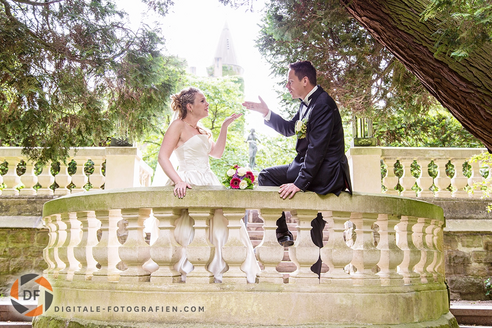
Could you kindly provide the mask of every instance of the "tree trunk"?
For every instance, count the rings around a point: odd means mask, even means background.
[[[489,43],[476,50],[467,58],[458,61],[452,58],[444,52],[434,56],[438,36],[434,33],[438,30],[438,19],[430,19],[423,22],[420,15],[425,9],[425,2],[421,0],[340,0],[350,14],[405,65],[407,69],[417,76],[423,84],[438,101],[451,112],[461,125],[480,140],[492,153],[492,45]]]

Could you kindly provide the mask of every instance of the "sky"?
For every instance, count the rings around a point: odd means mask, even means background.
[[[222,30],[227,22],[232,37],[238,64],[244,68],[245,92],[245,100],[258,101],[259,94],[268,105],[271,110],[278,111],[278,100],[274,90],[276,82],[269,74],[270,70],[265,60],[262,59],[254,41],[259,34],[261,19],[261,11],[264,5],[264,0],[255,0],[253,6],[253,13],[245,8],[234,9],[220,4],[218,0],[175,0],[175,4],[171,8],[169,14],[164,17],[150,17],[142,12],[144,6],[140,1],[130,0],[116,0],[116,3],[128,12],[133,25],[137,26],[142,20],[148,23],[158,19],[164,33],[167,54],[186,59],[190,67],[196,67],[197,75],[206,76],[205,68],[212,65],[217,46]],[[271,129],[263,125],[260,114],[252,113],[246,115],[247,132],[252,126],[259,132],[265,134],[274,133]]]

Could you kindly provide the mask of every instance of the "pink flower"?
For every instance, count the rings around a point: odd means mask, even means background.
[[[239,186],[241,182],[241,179],[237,178],[232,178],[230,182],[230,184],[231,188],[235,189],[239,189]]]
[[[247,173],[246,171],[245,178],[247,178],[251,180],[251,182],[252,182],[256,181],[255,180],[254,174],[250,171],[248,171]]]

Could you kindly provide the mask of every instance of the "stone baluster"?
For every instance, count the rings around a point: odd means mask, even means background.
[[[412,188],[415,184],[416,180],[411,171],[411,166],[413,162],[414,158],[403,158],[399,160],[403,167],[403,175],[400,179],[400,183],[404,189],[401,194],[401,196],[408,197],[416,197],[416,191],[412,190]]]
[[[468,185],[472,187],[475,183],[477,183],[481,182],[483,178],[482,177],[480,173],[480,163],[478,162],[468,162],[471,167],[471,175],[469,179],[468,177]],[[469,193],[469,197],[476,198],[481,198],[482,194],[482,190],[474,190],[473,193]]]
[[[322,213],[324,220],[327,222],[329,231],[329,237],[328,241],[320,251],[322,260],[329,268],[328,272],[321,274],[320,283],[325,284],[329,284],[337,286],[352,286],[352,281],[350,275],[345,271],[345,267],[352,262],[353,256],[353,249],[348,246],[345,239],[345,223],[350,219],[351,213],[347,212],[331,212],[327,211]]]
[[[214,211],[209,208],[190,208],[188,211],[189,215],[194,221],[194,237],[191,243],[186,247],[188,259],[194,266],[194,270],[187,274],[186,279],[186,283],[210,283],[214,282],[213,274],[207,270],[207,266],[211,262],[214,252],[214,247],[211,243],[209,238],[210,232],[210,220],[212,217]]]
[[[437,283],[437,273],[436,268],[438,264],[438,253],[437,246],[435,243],[435,230],[438,229],[438,220],[430,220],[430,224],[426,230],[425,240],[427,247],[429,250],[428,255],[428,259],[432,262],[427,266],[427,271],[433,276],[433,280]]]
[[[51,167],[50,163],[46,163],[46,165],[42,168],[42,172],[38,175],[38,182],[41,186],[41,188],[37,190],[37,195],[53,195],[54,193],[52,189],[50,187],[54,182],[54,177],[51,173]]]
[[[56,226],[57,231],[53,249],[53,257],[55,260],[55,267],[53,271],[53,278],[57,279],[60,271],[66,268],[66,264],[59,255],[60,248],[62,248],[64,244],[67,239],[67,227],[66,223],[62,221],[61,217],[62,216],[58,214],[54,223]]]
[[[93,188],[90,190],[101,190],[101,187],[104,185],[105,177],[102,172],[102,170],[103,164],[105,160],[103,157],[95,157],[91,158],[94,163],[94,171],[90,176],[90,184],[91,182]]]
[[[421,189],[422,189],[419,194],[419,197],[434,197],[434,194],[430,189],[433,184],[434,180],[430,175],[429,173],[428,166],[432,159],[424,157],[420,157],[422,158],[418,158],[418,162],[421,167],[421,174],[419,179],[418,180],[418,184]]]
[[[283,284],[283,277],[276,269],[277,265],[282,261],[284,254],[284,248],[278,242],[276,236],[276,229],[277,227],[276,222],[281,215],[278,210],[270,209],[259,209],[259,216],[264,220],[264,234],[263,239],[256,248],[256,254],[259,261],[263,264],[264,268],[259,275],[259,283],[270,283]]]
[[[386,177],[383,178],[383,183],[386,188],[387,188],[386,193],[388,195],[398,195],[398,191],[395,188],[399,182],[399,178],[395,175],[394,168],[394,163],[395,165],[397,159],[388,157],[383,159],[385,160],[384,161],[387,166],[387,173]]]
[[[469,196],[468,192],[464,190],[468,183],[468,179],[463,173],[463,169],[462,165],[467,160],[464,158],[454,158],[453,161],[455,171],[455,175],[451,180],[451,184],[454,190],[451,197],[460,198],[468,198]]]
[[[297,271],[290,275],[289,283],[304,284],[319,284],[319,279],[317,274],[311,271],[311,266],[318,261],[320,254],[319,247],[314,244],[311,238],[311,221],[316,217],[318,212],[315,210],[297,210],[297,214],[295,211],[291,211],[292,216],[297,218],[298,223],[297,230],[297,238],[293,247],[288,248],[291,260],[297,265]]]
[[[242,226],[241,221],[245,214],[245,208],[223,208],[223,214],[227,220],[228,234],[227,242],[223,245],[223,258],[229,268],[223,275],[222,281],[225,283],[247,283],[246,273],[241,270],[241,266],[246,260],[248,251],[247,246],[241,240],[240,230]]]
[[[436,223],[437,229],[434,230],[434,244],[436,249],[437,259],[437,263],[435,267],[434,266],[435,275],[434,277],[436,281],[440,283],[444,282],[445,271],[444,264],[443,241],[443,231],[444,221],[437,221]]]
[[[58,174],[56,176],[56,183],[57,183],[59,187],[54,191],[55,195],[65,195],[70,194],[70,189],[69,191],[68,187],[71,182],[71,177],[68,172],[68,165],[62,162],[60,162],[60,170]]]
[[[420,274],[422,284],[423,283],[428,283],[428,279],[432,276],[427,270],[428,266],[432,263],[433,258],[429,258],[430,256],[430,250],[427,246],[426,242],[426,238],[427,230],[430,224],[430,220],[425,218],[418,218],[417,224],[413,225],[413,240],[414,244],[421,253],[420,260],[415,266],[413,270]]]
[[[82,234],[80,243],[74,248],[74,256],[80,263],[81,269],[74,272],[73,280],[92,280],[93,274],[97,269],[97,262],[93,256],[93,247],[98,244],[97,236],[97,232],[100,222],[96,219],[94,211],[81,211],[76,213],[78,221],[81,221],[81,226]]]
[[[377,249],[374,243],[372,224],[376,222],[377,214],[363,213],[351,213],[350,221],[356,226],[356,240],[353,246],[353,258],[351,263],[355,266],[357,270],[353,275],[354,281],[354,285],[358,286],[380,284],[380,280],[373,271],[380,259],[380,250]]]
[[[26,169],[25,173],[19,178],[24,186],[24,188],[20,190],[20,195],[36,195],[36,190],[33,188],[36,184],[38,180],[36,175],[35,174],[35,168],[34,164],[30,161],[26,161]]]
[[[81,223],[77,220],[76,213],[70,212],[72,213],[62,213],[60,219],[66,226],[66,235],[65,242],[60,247],[58,251],[58,255],[61,261],[65,262],[65,268],[58,272],[59,280],[67,280],[71,281],[73,278],[74,272],[80,269],[80,262],[77,261],[74,255],[74,247],[80,243],[81,237]]]
[[[99,270],[94,272],[93,281],[109,281],[113,282],[119,280],[120,272],[116,267],[120,260],[118,253],[118,249],[120,245],[117,237],[118,221],[122,219],[120,210],[101,210],[95,212],[96,218],[101,222],[101,237],[99,242],[93,249],[94,258],[101,266]]]
[[[151,283],[158,284],[167,284],[179,282],[181,281],[181,273],[175,270],[174,265],[180,260],[178,249],[182,247],[176,240],[174,236],[175,222],[181,215],[184,210],[169,208],[153,208],[153,214],[157,221],[159,231],[157,239],[150,247],[150,254],[153,261],[160,267],[151,274]]]
[[[76,157],[75,160],[77,164],[76,172],[72,175],[72,181],[75,186],[72,190],[72,193],[76,193],[85,192],[84,185],[88,182],[88,178],[85,173],[84,168],[85,170],[85,163],[88,159],[84,157]]]
[[[128,235],[125,243],[118,248],[118,253],[121,259],[127,266],[127,270],[121,272],[120,275],[119,282],[125,283],[150,282],[150,272],[146,270],[143,266],[150,258],[150,246],[145,242],[144,233],[144,221],[151,215],[151,209],[145,208],[136,209],[132,208],[130,209],[122,209],[121,212],[122,217],[127,223],[127,227]]]
[[[415,247],[412,236],[413,234],[413,227],[417,222],[417,218],[410,216],[402,216],[399,224],[396,225],[396,230],[398,237],[398,246],[403,252],[403,262],[398,266],[398,271],[403,277],[405,285],[412,285],[420,282],[420,275],[414,271],[414,267],[419,261],[422,253]]]
[[[382,286],[399,286],[403,285],[403,276],[397,273],[397,267],[403,260],[403,251],[396,245],[396,238],[395,225],[399,223],[399,218],[393,215],[383,214],[379,214],[377,220],[377,224],[379,227],[380,240],[377,246],[381,253],[380,261],[377,264],[381,271],[376,274],[380,277]]]
[[[43,223],[48,229],[48,235],[49,239],[47,247],[43,249],[43,257],[45,261],[48,265],[48,268],[43,271],[45,276],[52,277],[53,271],[56,267],[56,263],[55,259],[53,255],[54,251],[53,250],[56,239],[56,231],[57,227],[53,222],[53,220],[56,220],[56,216],[50,216],[43,218]]]
[[[440,158],[435,160],[435,164],[438,165],[438,174],[436,178],[435,179],[435,184],[439,189],[436,193],[435,197],[451,197],[451,191],[447,189],[451,183],[451,179],[447,176],[446,170],[446,166],[449,161],[447,158]]]
[[[19,191],[15,188],[20,184],[21,180],[17,173],[17,167],[20,162],[20,157],[6,157],[5,159],[8,163],[8,169],[7,173],[3,177],[3,182],[6,186],[6,188],[2,190],[2,195],[6,196],[19,195]]]

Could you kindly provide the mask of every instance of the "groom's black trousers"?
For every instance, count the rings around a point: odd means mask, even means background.
[[[295,182],[292,178],[287,176],[289,165],[282,165],[267,168],[261,171],[258,177],[258,182],[260,186],[280,186],[280,185]],[[312,228],[311,231],[311,237],[314,244],[319,247],[323,247],[323,230],[326,223],[323,219],[321,213],[318,213],[316,218],[311,223]],[[277,220],[277,226],[276,233],[286,233],[288,230],[284,212],[282,212],[282,216]],[[320,256],[318,260],[310,269],[320,277],[322,262]]]

